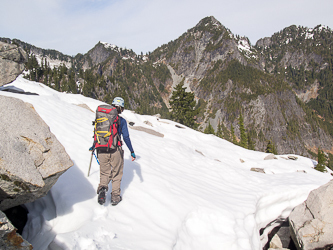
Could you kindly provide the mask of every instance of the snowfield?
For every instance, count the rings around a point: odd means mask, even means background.
[[[22,235],[38,250],[45,249],[56,249],[56,245],[64,249],[112,249],[145,250],[149,249],[170,250],[216,249],[223,250],[260,250],[267,241],[268,229],[261,236],[258,231],[270,224],[272,228],[288,217],[292,209],[306,199],[310,191],[330,181],[333,177],[328,173],[322,173],[313,169],[316,163],[312,160],[301,156],[296,160],[289,160],[287,155],[277,156],[277,160],[263,160],[269,154],[244,149],[218,137],[201,133],[169,120],[159,119],[154,116],[139,115],[126,109],[122,115],[128,122],[135,122],[134,126],[140,126],[161,133],[165,137],[160,137],[141,131],[129,128],[130,135],[137,159],[132,163],[129,150],[124,144],[125,162],[122,190],[123,201],[116,206],[110,206],[110,192],[105,204],[101,206],[97,202],[96,188],[99,182],[99,166],[94,158],[89,177],[87,177],[90,154],[88,150],[92,143],[94,112],[101,102],[76,94],[60,93],[40,83],[28,81],[20,77],[16,81],[1,88],[15,88],[40,95],[29,95],[0,91],[0,95],[11,96],[33,104],[34,108],[49,126],[51,130],[62,144],[75,164],[61,176],[47,196],[27,205],[30,217]],[[263,168],[267,174],[250,171],[251,168]],[[153,125],[147,125],[147,121]]]

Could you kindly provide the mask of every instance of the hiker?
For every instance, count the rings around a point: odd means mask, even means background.
[[[111,204],[114,206],[118,204],[122,200],[120,187],[123,174],[124,160],[124,152],[121,145],[119,141],[114,149],[106,147],[96,147],[98,157],[100,165],[100,182],[97,190],[98,198],[98,203],[102,205],[105,203],[105,195],[108,190],[108,185],[112,180]],[[136,157],[130,139],[126,120],[119,116],[118,129],[118,139],[122,135],[124,141],[131,153],[132,161],[134,161]],[[115,97],[111,105],[116,108],[118,115],[122,113],[124,109],[124,100],[120,97]]]

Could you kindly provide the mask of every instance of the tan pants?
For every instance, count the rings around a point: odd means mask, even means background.
[[[108,185],[111,180],[112,180],[112,195],[116,196],[120,195],[121,191],[120,187],[123,174],[124,160],[124,152],[121,147],[119,147],[114,151],[112,151],[108,153],[98,153],[98,157],[100,165],[100,183],[97,192],[103,187],[105,187],[107,191],[108,189]]]

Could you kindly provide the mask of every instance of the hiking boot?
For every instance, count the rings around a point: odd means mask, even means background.
[[[117,205],[121,200],[122,202],[122,197],[119,195],[112,195],[111,193],[111,202],[112,206],[113,206]]]
[[[101,206],[102,205],[106,202],[105,201],[106,188],[101,188],[98,193],[98,202]]]

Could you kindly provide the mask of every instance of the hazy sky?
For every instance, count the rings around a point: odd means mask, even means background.
[[[312,28],[320,24],[328,26],[333,30],[333,0],[203,0],[55,0],[0,0],[1,11],[0,18],[0,37],[16,38],[23,41],[45,49],[54,49],[69,55],[84,54],[100,41],[111,43],[123,48],[132,49],[138,54],[150,51],[177,38],[189,29],[193,27],[204,17],[213,16],[234,34],[248,37],[253,45],[260,38],[270,36],[286,27],[294,24]]]

